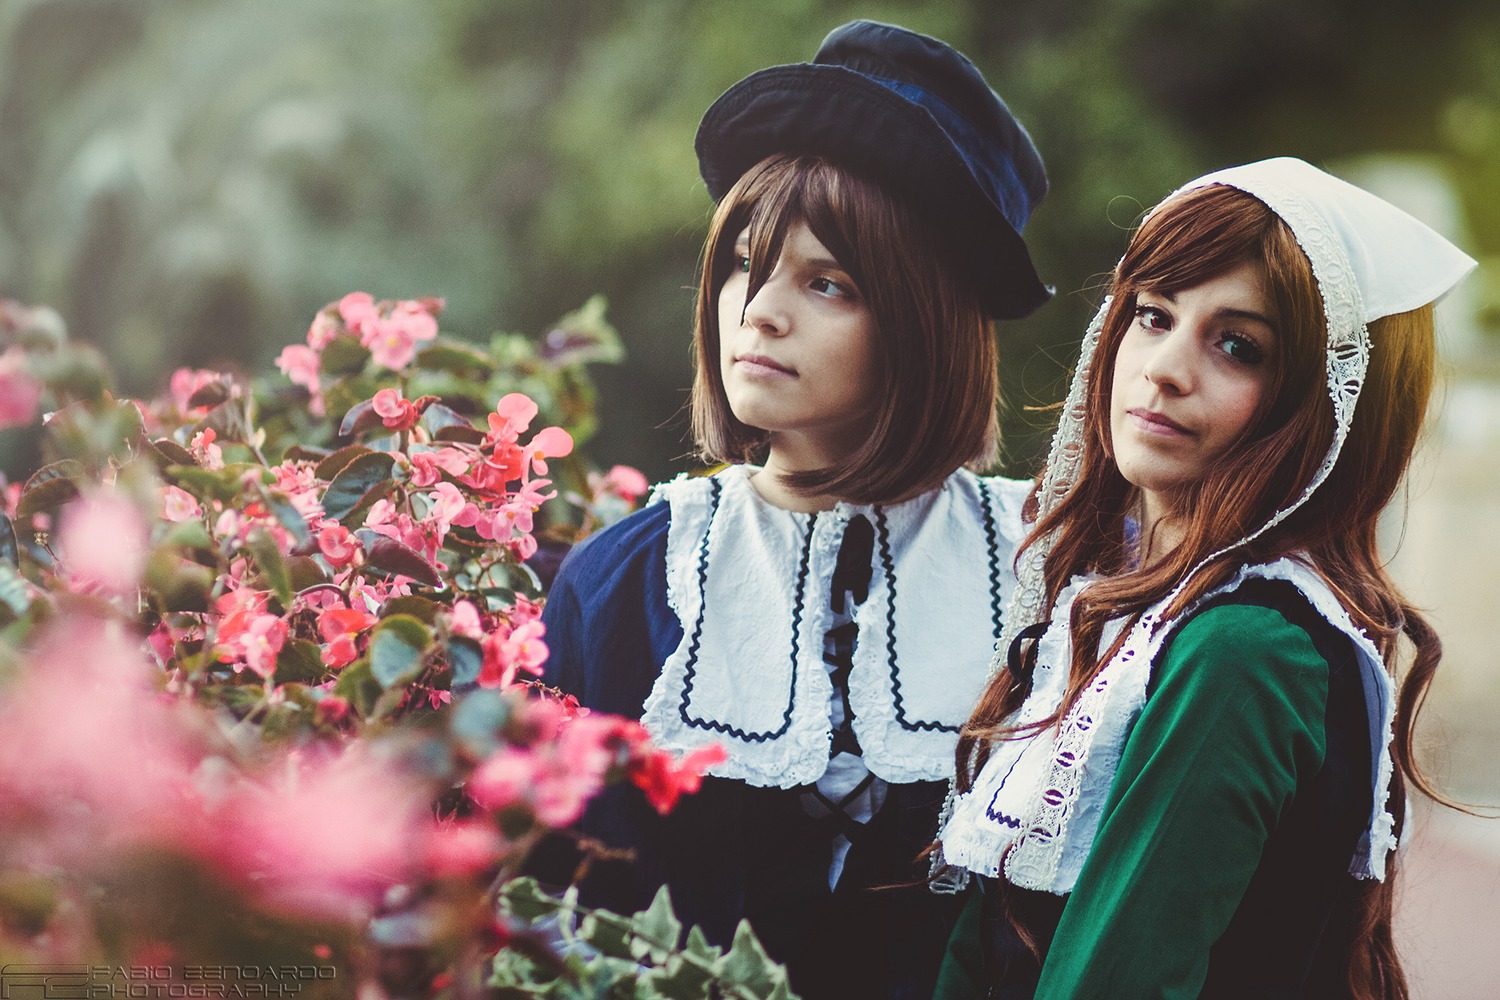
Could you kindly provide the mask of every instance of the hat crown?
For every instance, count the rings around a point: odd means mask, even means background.
[[[856,20],[834,29],[824,40],[813,59],[813,64],[838,66],[871,78],[915,86],[966,119],[980,135],[999,145],[1025,188],[1031,206],[1042,199],[1047,189],[1046,169],[1028,134],[971,60],[943,41],[898,26],[867,20]]]

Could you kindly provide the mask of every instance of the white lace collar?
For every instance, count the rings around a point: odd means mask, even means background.
[[[664,665],[647,700],[642,721],[659,744],[682,751],[715,739],[725,744],[730,758],[710,772],[764,786],[792,787],[817,780],[827,767],[831,734],[828,709],[831,684],[822,659],[829,620],[830,585],[845,527],[855,515],[867,516],[876,531],[869,594],[855,614],[858,632],[849,684],[854,728],[870,771],[888,782],[936,780],[950,776],[957,735],[984,686],[1012,584],[1011,565],[1021,530],[1019,510],[1031,484],[956,471],[941,487],[899,505],[844,505],[816,515],[786,511],[764,501],[748,482],[753,469],[735,465],[711,477],[681,478],[658,487],[652,500],[671,507],[666,560],[668,602],[683,627],[683,640]]]
[[[1145,613],[1116,656],[1105,666],[1060,725],[1030,738],[997,743],[970,791],[956,798],[951,817],[941,833],[943,861],[989,877],[999,877],[1003,854],[1006,880],[1021,887],[1060,893],[1070,892],[1090,850],[1126,739],[1145,701],[1151,667],[1174,623],[1160,620],[1163,603]],[[1184,617],[1206,601],[1254,577],[1290,581],[1326,619],[1355,642],[1373,739],[1377,741],[1371,779],[1375,797],[1371,819],[1349,868],[1358,877],[1383,879],[1387,854],[1396,847],[1393,819],[1385,809],[1392,767],[1390,748],[1394,707],[1391,681],[1380,655],[1320,577],[1299,560],[1282,559],[1273,563],[1242,567],[1237,576],[1184,611]],[[1079,578],[1060,595],[1047,633],[1040,639],[1032,692],[1016,716],[1018,723],[1043,718],[1056,710],[1066,686],[1070,649],[1067,624],[1073,599],[1089,581]]]

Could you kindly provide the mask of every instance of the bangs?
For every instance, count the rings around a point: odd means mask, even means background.
[[[720,245],[715,248],[714,275],[719,282],[728,276],[740,231],[749,226],[749,263],[747,299],[753,298],[771,276],[789,231],[802,222],[843,268],[863,294],[869,272],[858,251],[856,236],[845,223],[880,198],[871,185],[818,159],[775,156],[765,161],[730,194],[736,202],[721,233]]]

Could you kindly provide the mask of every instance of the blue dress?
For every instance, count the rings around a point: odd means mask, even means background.
[[[848,847],[832,889],[829,869],[843,820],[838,815],[812,816],[805,805],[806,783],[788,787],[764,786],[735,778],[707,777],[700,793],[684,797],[670,815],[659,816],[634,786],[613,785],[589,806],[579,832],[635,854],[635,861],[594,863],[579,888],[583,902],[625,913],[644,908],[661,885],[669,886],[675,908],[686,925],[698,924],[713,943],[728,944],[739,922],[747,919],[771,956],[789,967],[792,988],[806,998],[929,998],[958,907],[956,897],[931,894],[925,885],[927,864],[920,856],[931,843],[947,785],[941,780],[890,781],[881,803]],[[684,629],[670,598],[667,565],[673,505],[659,501],[587,540],[570,553],[552,587],[544,613],[550,655],[543,679],[594,709],[638,719],[668,659],[684,645]],[[578,856],[557,837],[539,850],[533,866],[545,879],[569,882]],[[974,540],[991,544],[990,559],[1009,567],[1010,537],[976,523]],[[1006,496],[993,502],[1002,515],[1017,507],[1025,485],[984,480],[984,490],[1002,489]],[[972,693],[982,687],[993,640],[976,651]],[[864,564],[879,563],[881,538]],[[963,485],[980,481],[964,472]]]

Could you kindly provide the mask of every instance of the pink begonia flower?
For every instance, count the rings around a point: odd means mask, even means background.
[[[701,786],[704,773],[711,767],[727,760],[727,752],[721,744],[712,743],[691,750],[678,761],[668,751],[655,749],[633,759],[629,771],[632,782],[642,789],[648,801],[660,815],[672,811],[682,793],[696,793]]]
[[[507,542],[507,546],[517,560],[523,562],[531,558],[537,551],[539,546],[535,537],[530,534],[521,534],[513,537]]]
[[[603,476],[596,480],[594,476],[589,477],[595,493],[608,492],[630,503],[634,503],[649,490],[649,483],[645,475],[637,469],[624,465],[615,465]]]
[[[487,636],[483,643],[483,661],[478,680],[479,686],[491,688],[504,688],[512,683],[518,670],[539,676],[548,655],[548,648],[542,640],[546,626],[539,620],[532,620],[516,627],[508,634],[497,633]]]
[[[306,343],[308,347],[317,352],[323,351],[337,336],[341,330],[341,322],[332,308],[326,308],[317,313],[308,330],[306,337]]]
[[[362,548],[356,536],[338,523],[325,524],[319,531],[317,538],[319,550],[326,560],[335,568],[340,568],[354,564],[362,552]]]
[[[396,372],[406,367],[415,355],[417,343],[436,338],[437,324],[432,316],[419,308],[406,308],[413,303],[398,303],[389,317],[379,318],[366,326],[361,343],[369,350],[375,363]]]
[[[488,868],[504,857],[511,847],[490,822],[476,819],[462,819],[434,826],[428,833],[423,849],[424,868],[438,877],[465,877]]]
[[[415,451],[410,454],[412,484],[420,489],[432,486],[440,480],[439,471],[446,472],[455,477],[461,476],[467,472],[471,461],[470,457],[460,450],[448,446],[434,451]]]
[[[538,406],[532,399],[521,393],[508,393],[497,402],[494,412],[487,418],[491,436],[497,440],[512,443],[516,441],[521,433],[525,431],[538,413]]]
[[[317,622],[320,633],[327,643],[323,655],[324,663],[332,669],[340,669],[355,659],[359,655],[355,639],[357,634],[374,625],[378,619],[373,615],[355,608],[336,607],[325,610],[318,615]]]
[[[26,353],[20,347],[12,346],[0,355],[0,428],[27,426],[36,417],[44,386],[28,371]]]
[[[453,634],[476,640],[482,640],[485,635],[482,619],[475,605],[467,599],[460,599],[454,603],[450,623],[450,629]]]
[[[173,401],[179,412],[187,415],[190,410],[198,415],[207,411],[207,407],[189,407],[189,401],[197,391],[205,386],[224,379],[224,375],[218,371],[194,369],[184,367],[176,370],[172,375],[169,382],[169,392]]]
[[[140,580],[148,553],[149,529],[141,514],[129,500],[114,493],[102,493],[74,500],[63,509],[60,526],[59,556],[65,570],[72,580],[85,587],[96,587],[112,594],[122,595],[134,590]]]
[[[519,626],[532,621],[538,620],[541,616],[544,605],[542,602],[533,602],[518,594],[508,616],[513,626]]]
[[[293,344],[285,346],[276,360],[277,366],[292,383],[303,386],[315,394],[320,391],[320,355],[309,346]]]
[[[179,523],[202,517],[202,508],[196,498],[179,487],[167,485],[162,492],[162,516],[168,521]]]
[[[421,416],[413,402],[402,397],[396,389],[387,388],[377,391],[372,400],[372,410],[382,418],[383,425],[389,429],[399,431],[407,430],[416,425]]]
[[[239,639],[239,652],[246,666],[263,678],[268,679],[274,674],[277,657],[284,645],[288,634],[288,626],[279,616],[262,614],[252,617]]]
[[[563,457],[571,453],[574,447],[574,441],[569,433],[558,427],[547,427],[535,435],[527,447],[528,456],[534,472],[543,476],[549,471],[544,459],[549,458]]]
[[[219,864],[268,905],[304,915],[348,921],[368,919],[388,889],[412,877],[417,859],[411,846],[423,842],[430,826],[425,789],[383,759],[367,754],[356,744],[336,758],[290,755],[268,782],[241,782],[221,809]]]
[[[223,469],[224,465],[221,448],[214,443],[218,433],[210,426],[201,431],[192,438],[189,443],[189,449],[202,467],[211,470]]]
[[[364,292],[353,292],[344,296],[337,305],[337,310],[346,328],[363,342],[380,318],[379,313],[372,296]]]
[[[427,518],[436,524],[440,536],[445,535],[453,523],[455,518],[471,504],[460,490],[451,483],[446,481],[438,483],[429,495],[432,505]]]
[[[483,761],[471,775],[465,787],[468,795],[481,808],[492,811],[503,810],[524,800],[527,790],[533,783],[538,764],[537,759],[529,751],[504,748]]]

